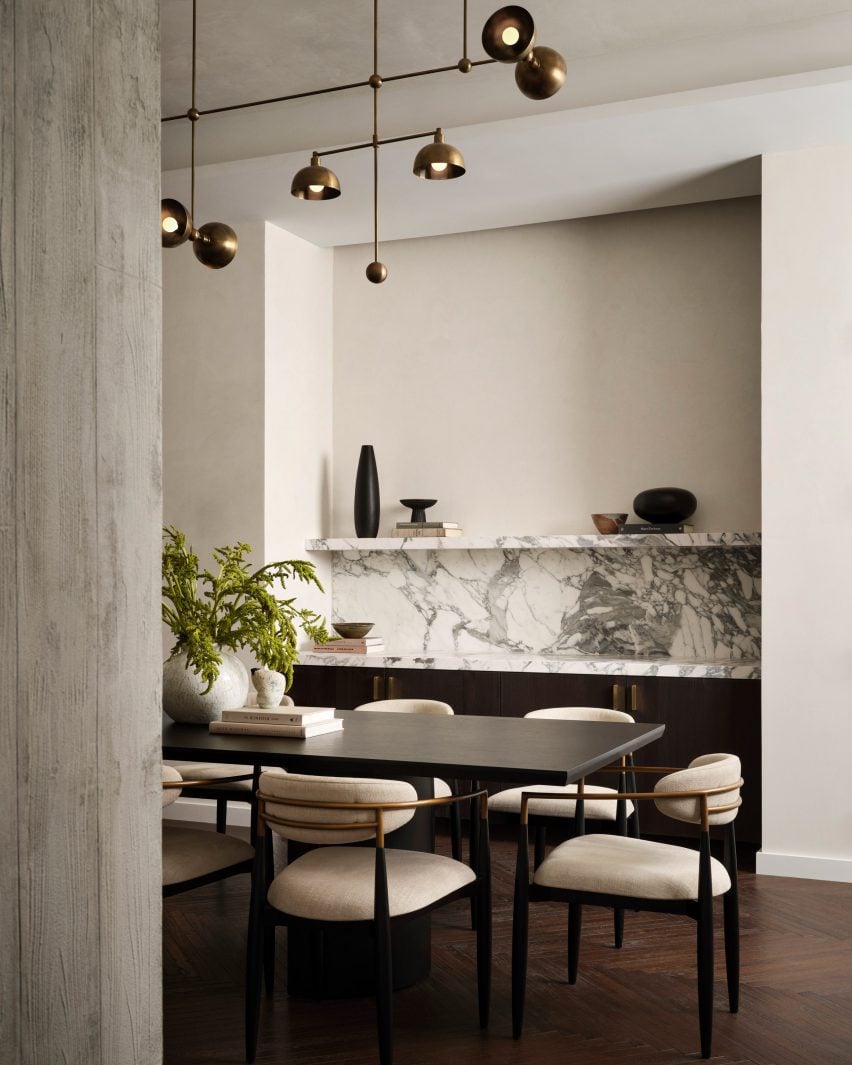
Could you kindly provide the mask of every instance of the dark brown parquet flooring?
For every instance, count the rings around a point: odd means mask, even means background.
[[[566,982],[566,908],[544,903],[532,908],[526,1022],[523,1040],[514,1043],[510,1031],[511,896],[514,843],[505,838],[494,842],[494,944],[491,1024],[486,1032],[478,1029],[473,938],[466,905],[454,903],[433,916],[432,974],[427,981],[395,994],[395,1065],[675,1065],[699,1061],[696,993],[694,924],[685,918],[627,913],[623,950],[613,949],[611,916],[607,911],[585,910],[579,982],[572,988]],[[742,874],[741,879],[742,967],[741,1009],[735,1017],[727,1012],[721,934],[718,938],[713,1065],[852,1065],[852,886]],[[242,1005],[247,877],[164,900],[164,984],[165,1062],[169,1065],[230,1065],[244,1061]],[[370,1065],[378,1060],[372,999],[315,1002],[289,998],[284,987],[285,931],[279,930],[278,987],[262,1004],[258,1065]],[[441,836],[438,849],[448,851],[447,840]]]

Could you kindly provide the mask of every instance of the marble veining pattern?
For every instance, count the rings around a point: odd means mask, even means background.
[[[342,551],[333,555],[333,605],[336,620],[373,620],[376,633],[384,635],[387,654],[473,654],[497,651],[514,654],[668,658],[690,662],[754,661],[760,658],[760,548],[741,546],[734,550],[718,547],[667,549],[543,549],[379,551]]]
[[[530,536],[468,537],[451,538],[429,537],[328,538],[306,540],[306,551],[408,551],[421,550],[441,551],[507,549],[532,550],[561,549],[620,549],[625,550],[645,548],[705,548],[725,546],[732,548],[759,546],[761,541],[760,533],[735,532],[728,531],[715,533],[603,535],[593,534],[573,534]]]

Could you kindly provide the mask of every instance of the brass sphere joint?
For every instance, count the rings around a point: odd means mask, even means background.
[[[464,57],[458,61],[458,68],[461,73],[465,74],[469,73],[472,69],[473,63],[468,57]]]
[[[376,73],[374,73],[369,76],[368,83],[372,89],[377,90],[382,87],[383,83],[382,77]]]
[[[383,283],[386,279],[388,275],[388,271],[386,265],[378,261],[373,261],[367,267],[365,272],[367,278],[371,283],[378,284]]]
[[[198,121],[201,116],[200,111],[195,107],[190,107],[186,112],[187,117],[190,121],[194,122]]]

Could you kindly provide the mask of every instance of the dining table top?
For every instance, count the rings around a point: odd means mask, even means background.
[[[570,784],[663,736],[664,724],[572,721],[464,715],[442,716],[337,710],[336,715],[344,720],[344,730],[304,739],[238,734],[211,734],[206,725],[176,723],[163,716],[163,756],[168,759],[274,766],[297,772],[353,776],[429,776],[524,783]]]

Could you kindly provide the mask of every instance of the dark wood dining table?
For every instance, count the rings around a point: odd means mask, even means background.
[[[470,716],[439,716],[337,711],[344,722],[344,730],[304,740],[277,737],[210,734],[206,726],[175,723],[164,717],[162,742],[164,759],[260,765],[315,775],[356,776],[408,780],[422,797],[432,797],[434,777],[464,781],[499,781],[520,784],[570,784],[662,737],[665,725]],[[330,997],[369,992],[372,980],[371,948],[347,939],[337,943],[326,932],[320,945],[288,936],[288,990],[294,994]],[[425,977],[429,970],[429,916],[406,925],[394,945],[395,986],[402,987]],[[430,811],[423,810],[409,825],[393,834],[391,846],[426,850],[432,838]]]

